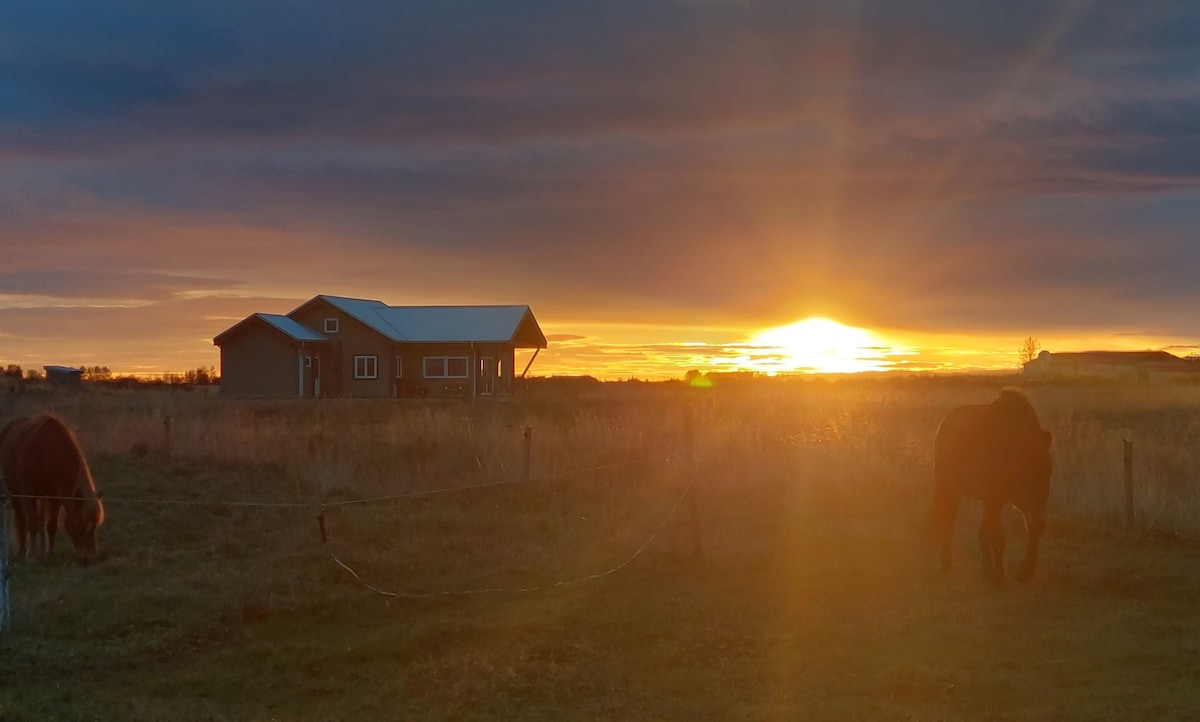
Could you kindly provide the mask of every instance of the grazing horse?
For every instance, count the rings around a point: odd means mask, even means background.
[[[1052,467],[1050,432],[1042,429],[1032,405],[1018,391],[1004,390],[992,404],[959,406],[948,414],[937,431],[934,466],[935,492],[931,517],[931,526],[940,543],[943,570],[950,570],[951,549],[959,503],[962,497],[980,500],[984,507],[979,533],[985,578],[998,583],[1004,580],[1004,555],[1006,543],[1001,513],[1004,506],[1010,502],[1023,513],[1028,534],[1025,555],[1015,578],[1022,583],[1031,581],[1037,561],[1039,542],[1045,527],[1045,513]]]
[[[64,527],[81,561],[90,561],[97,554],[97,530],[104,520],[104,508],[86,460],[74,435],[61,419],[51,413],[40,413],[32,417],[12,419],[0,432],[0,469],[13,504],[19,557],[31,553],[49,558],[52,554],[61,512],[64,519]]]

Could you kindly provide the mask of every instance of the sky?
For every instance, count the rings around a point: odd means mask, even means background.
[[[1019,343],[1031,335],[1048,351],[1164,348],[1184,355],[1200,342],[1200,3],[1177,1],[692,0],[229,2],[12,0],[0,25],[0,363],[102,365],[124,372],[165,372],[220,364],[212,337],[253,312],[286,313],[318,293],[373,298],[393,305],[528,303],[549,339],[530,373],[586,373],[602,378],[669,378],[694,369],[788,368],[789,354],[754,342],[760,332],[820,316],[864,331],[860,367],[911,371],[1016,367]]]

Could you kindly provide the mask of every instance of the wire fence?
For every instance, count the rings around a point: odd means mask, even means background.
[[[679,456],[660,457],[637,459],[553,472],[474,483],[458,484],[391,494],[356,498],[308,501],[297,500],[281,501],[222,499],[195,499],[107,496],[100,494],[104,504],[121,504],[190,507],[259,509],[300,509],[316,513],[322,543],[326,543],[325,512],[332,509],[391,503],[406,500],[504,487],[524,485],[626,468],[673,464],[679,460]],[[683,489],[647,538],[620,562],[601,571],[548,583],[521,587],[489,587],[436,591],[388,591],[366,581],[363,576],[335,554],[330,554],[330,560],[364,588],[382,596],[414,599],[471,595],[538,592],[603,579],[624,569],[637,560],[657,538],[675,516],[684,499],[694,492],[694,478],[688,478]],[[8,534],[5,524],[8,505],[14,500],[28,500],[68,502],[82,497],[27,494],[10,494],[0,498],[0,635],[7,634],[11,628],[9,581],[11,570],[9,563]],[[694,538],[699,532],[693,529]]]
[[[661,521],[645,541],[630,555],[618,564],[600,572],[544,584],[521,587],[488,587],[472,589],[431,592],[388,591],[368,583],[352,568],[335,555],[331,555],[332,560],[365,588],[383,596],[416,599],[439,597],[510,593],[525,593],[541,591],[570,586],[607,577],[627,567],[639,557],[655,540],[674,517],[685,497],[694,490],[694,480],[688,483]]]

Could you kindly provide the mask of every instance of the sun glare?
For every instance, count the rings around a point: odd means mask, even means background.
[[[882,341],[868,330],[844,325],[826,318],[810,318],[789,325],[765,330],[753,337],[750,344],[758,351],[748,365],[755,371],[774,372],[849,373],[884,369]]]

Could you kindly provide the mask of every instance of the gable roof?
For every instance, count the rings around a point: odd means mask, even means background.
[[[389,306],[376,300],[320,295],[290,312],[294,314],[319,299],[328,303],[394,342],[425,343],[511,343],[522,348],[545,348],[548,344],[528,305],[420,306]]]
[[[47,374],[72,375],[78,375],[82,376],[83,370],[79,368],[59,365],[47,365],[42,367]]]
[[[299,323],[287,316],[276,314],[255,313],[239,322],[217,336],[213,339],[214,345],[222,345],[222,340],[249,323],[257,321],[263,322],[288,336],[293,340],[301,342],[323,342],[328,341],[325,337]]]

